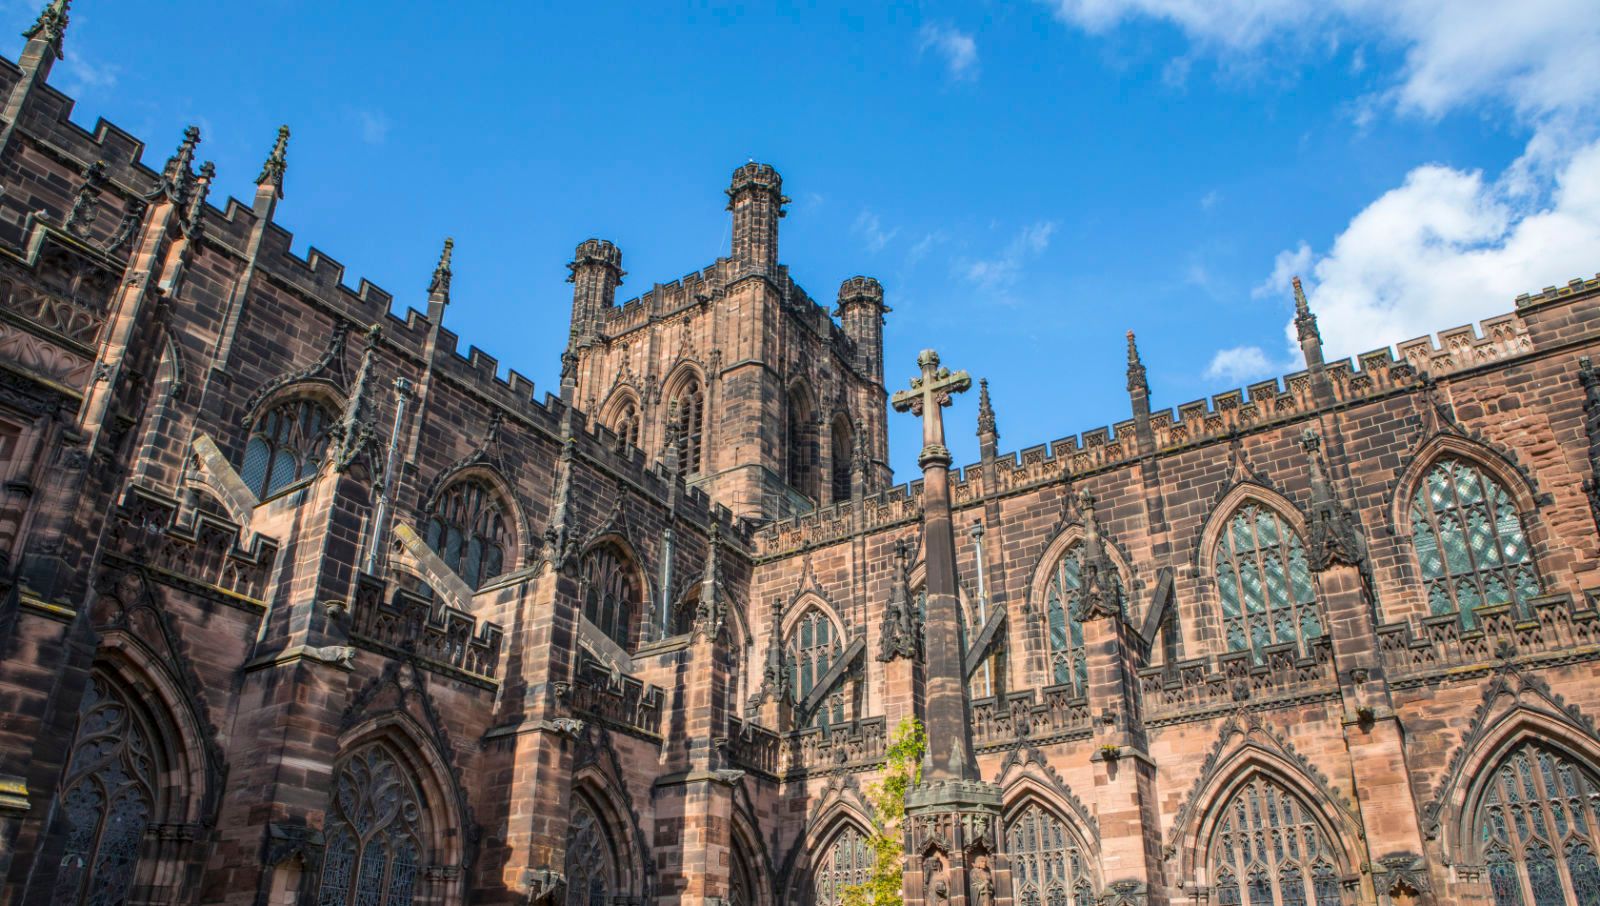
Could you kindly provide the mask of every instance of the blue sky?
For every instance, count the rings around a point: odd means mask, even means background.
[[[1347,355],[1510,310],[1514,294],[1600,271],[1600,143],[1592,126],[1600,97],[1600,5],[1589,0],[1115,0],[907,5],[311,3],[78,0],[54,83],[80,99],[74,116],[87,127],[102,116],[145,139],[158,166],[190,122],[199,124],[223,194],[246,197],[280,122],[292,126],[286,197],[277,214],[302,253],[312,244],[397,296],[397,307],[420,306],[443,236],[457,240],[450,329],[553,390],[571,297],[564,266],[578,240],[600,235],[623,248],[628,298],[726,255],[728,222],[722,193],[732,169],[751,157],[778,166],[793,202],[781,236],[781,257],[816,299],[830,304],[841,279],[860,272],[882,279],[890,300],[886,373],[893,391],[914,373],[916,350],[933,345],[948,364],[991,379],[1004,449],[1017,449],[1126,418],[1123,331],[1137,330],[1157,407],[1167,407],[1290,370],[1288,276],[1304,274],[1332,356]],[[957,462],[975,461],[974,399],[961,400],[947,417]],[[918,436],[909,416],[891,416],[893,463],[901,480],[913,477]],[[0,4],[13,35],[32,21],[37,3]]]

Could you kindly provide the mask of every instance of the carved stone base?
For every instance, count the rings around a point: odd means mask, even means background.
[[[904,888],[907,906],[1009,906],[1011,899],[1010,873],[1001,850],[1001,791],[997,785],[976,781],[949,781],[919,785],[908,792],[906,826],[908,860]]]

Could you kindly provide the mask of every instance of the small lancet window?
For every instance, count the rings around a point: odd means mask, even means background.
[[[1433,615],[1458,613],[1465,625],[1472,626],[1477,608],[1515,603],[1521,605],[1542,592],[1525,529],[1512,496],[1485,470],[1470,461],[1451,457],[1435,462],[1415,492],[1410,511],[1412,538]]]
[[[1214,566],[1221,607],[1223,631],[1229,651],[1253,650],[1259,655],[1262,649],[1273,644],[1298,643],[1322,637],[1323,627],[1306,552],[1298,534],[1271,509],[1248,502],[1237,509],[1226,524],[1216,544]]]
[[[283,402],[275,406],[257,421],[246,446],[240,477],[259,500],[270,497],[289,485],[315,473],[322,461],[335,418],[327,408],[310,399],[300,398]]]
[[[614,429],[619,438],[623,443],[635,447],[640,446],[640,425],[639,412],[636,403],[630,399],[624,403],[619,410],[614,423]]]
[[[704,470],[703,430],[705,405],[703,388],[697,377],[691,375],[686,379],[667,407],[669,413],[676,407],[678,435],[681,439],[683,455],[682,466],[685,474],[698,474]]]
[[[509,537],[506,514],[497,494],[484,481],[468,480],[453,485],[440,497],[426,525],[425,541],[472,589],[478,589],[504,570]]]

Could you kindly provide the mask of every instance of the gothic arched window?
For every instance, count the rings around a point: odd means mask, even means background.
[[[1228,520],[1214,548],[1214,571],[1221,605],[1223,634],[1229,651],[1253,650],[1259,655],[1261,649],[1272,644],[1301,642],[1322,636],[1323,628],[1307,556],[1300,537],[1289,524],[1270,508],[1252,502],[1241,505]]]
[[[1600,840],[1600,785],[1591,771],[1553,750],[1530,742],[1518,747],[1498,767],[1487,782],[1477,814],[1477,833],[1495,906],[1587,906],[1600,901],[1600,865],[1595,857]]]
[[[1034,802],[1006,824],[1007,855],[1011,862],[1015,901],[1020,906],[1093,906],[1097,901],[1089,873],[1086,853],[1061,820]]]
[[[846,887],[867,882],[875,858],[864,837],[855,827],[847,827],[838,834],[819,860],[813,874],[813,893],[812,906],[841,906]]]
[[[1333,849],[1305,805],[1280,785],[1258,773],[1237,790],[1222,811],[1210,841],[1209,854],[1212,881],[1217,906],[1339,906],[1343,903]]]
[[[118,906],[129,899],[142,840],[154,816],[157,788],[165,771],[153,749],[158,737],[135,705],[137,700],[96,672],[84,694],[75,739],[60,797],[59,821],[63,824],[65,845],[52,901],[53,906]]]
[[[278,403],[256,422],[246,446],[240,477],[258,499],[265,499],[293,483],[314,474],[322,461],[335,417],[326,407],[311,399],[297,398]]]
[[[497,493],[485,482],[470,479],[454,484],[439,497],[426,524],[425,541],[474,591],[505,570],[506,548],[512,543],[505,509]]]
[[[796,624],[791,628],[787,648],[788,668],[790,672],[790,689],[796,704],[804,702],[837,659],[843,648],[842,634],[827,614],[814,605],[805,612]],[[817,709],[812,721],[815,726],[839,724],[846,720],[845,697],[841,684]]]
[[[614,875],[616,861],[613,847],[605,826],[586,803],[575,800],[568,827],[564,874],[566,881],[566,906],[610,906],[613,896],[619,893]]]
[[[705,393],[697,375],[690,373],[683,381],[668,403],[668,413],[676,411],[677,431],[682,447],[683,456],[681,466],[685,474],[697,474],[705,469],[703,435],[705,411]]]
[[[1500,483],[1478,465],[1462,459],[1444,458],[1435,463],[1417,488],[1410,509],[1412,536],[1432,614],[1459,613],[1465,625],[1472,626],[1477,607],[1525,602],[1541,592],[1524,526],[1514,500]]]
[[[633,563],[616,544],[606,543],[593,548],[584,559],[582,572],[584,584],[583,612],[585,617],[597,628],[624,649],[630,650],[642,596]]]
[[[852,491],[852,463],[855,447],[854,434],[848,419],[841,415],[834,420],[831,442],[831,494],[834,502],[850,500]]]
[[[814,502],[819,493],[817,477],[819,458],[816,418],[810,395],[803,385],[798,383],[791,388],[785,413],[786,423],[785,442],[787,461],[787,481],[791,488]]]
[[[384,745],[374,742],[354,752],[339,767],[324,827],[325,844],[322,873],[317,895],[317,906],[408,906],[416,896],[419,876],[428,859],[424,851],[423,810],[413,779]]]
[[[1057,563],[1048,583],[1045,599],[1047,641],[1050,660],[1050,682],[1056,685],[1070,685],[1080,693],[1086,690],[1087,670],[1084,649],[1081,594],[1083,589],[1082,543],[1074,543]],[[1113,575],[1113,580],[1120,588],[1120,577]]]

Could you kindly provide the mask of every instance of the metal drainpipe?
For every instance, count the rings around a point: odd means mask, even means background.
[[[401,431],[406,413],[408,401],[412,391],[412,383],[404,377],[398,377],[393,384],[397,400],[395,417],[386,461],[382,487],[375,510],[370,546],[366,560],[365,571],[370,575],[377,575],[384,546],[387,524],[387,518],[392,490],[398,483],[395,473],[399,451]]]
[[[673,529],[669,526],[663,531],[663,554],[660,572],[660,604],[661,612],[658,622],[659,638],[665,638],[670,635],[672,630],[671,621],[672,616],[670,611],[673,549]]]

